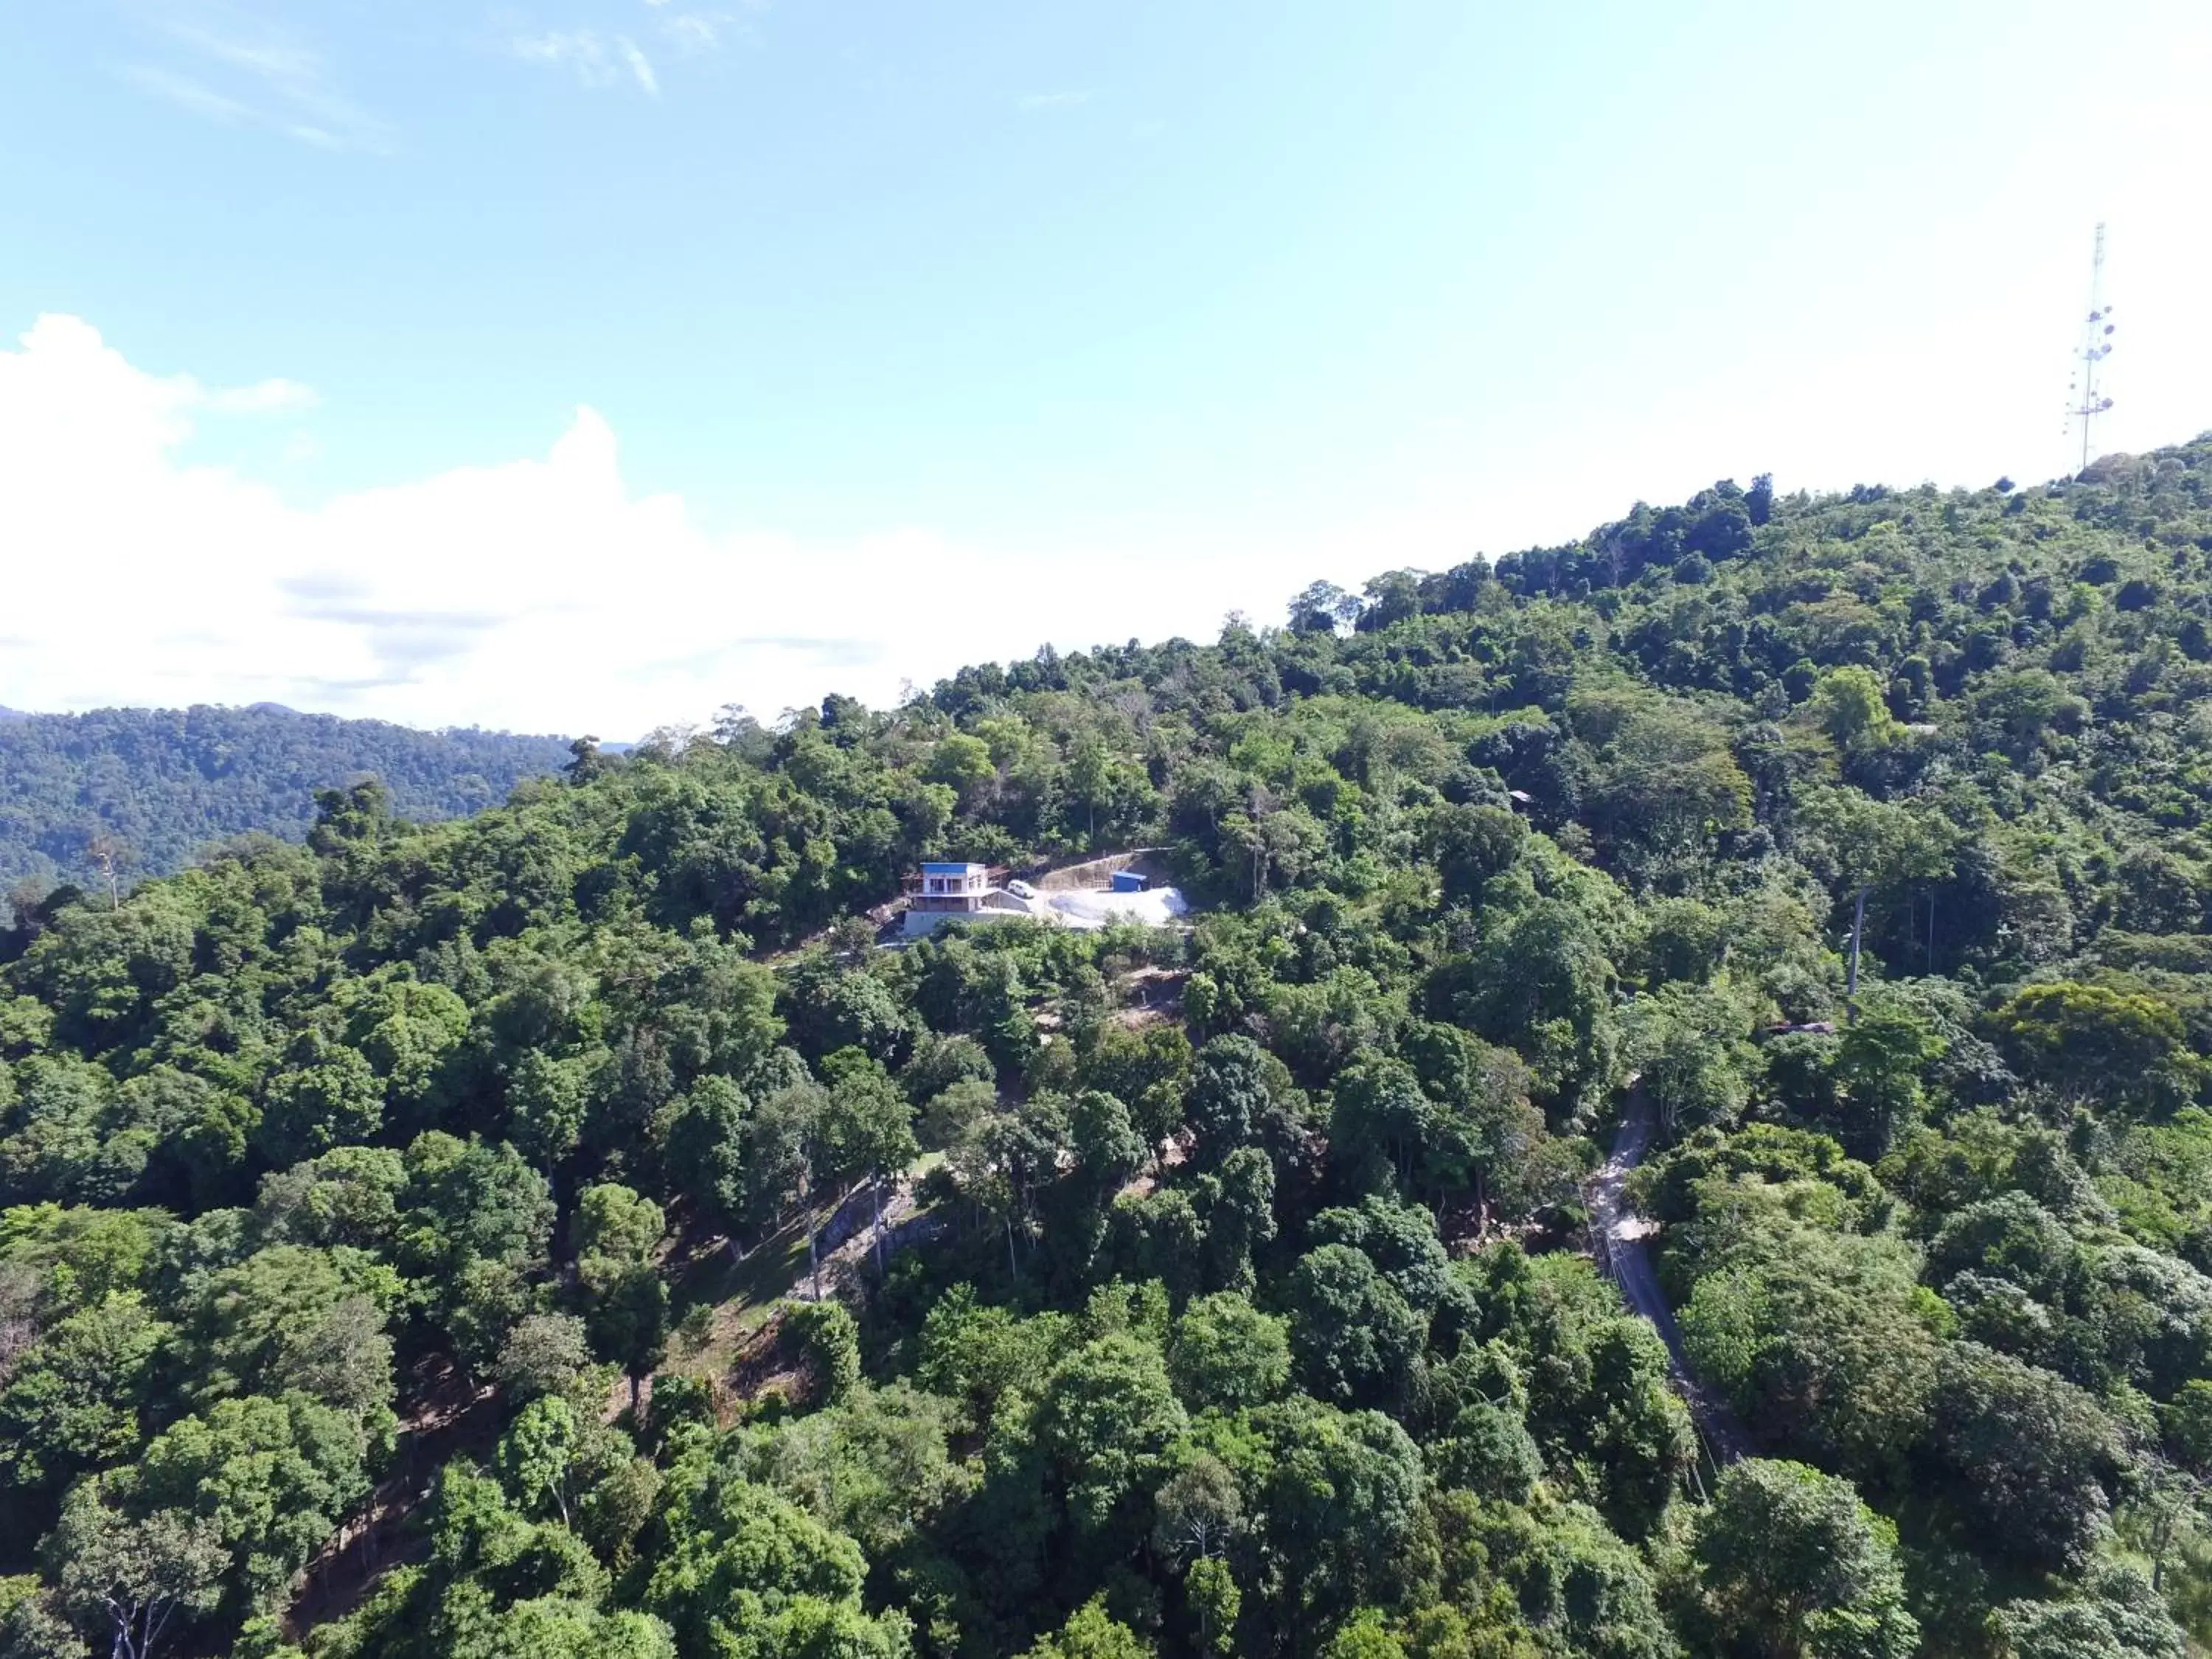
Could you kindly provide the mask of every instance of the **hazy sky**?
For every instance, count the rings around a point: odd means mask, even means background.
[[[969,660],[1140,635],[1211,638],[1231,607],[1272,622],[1297,587],[1572,538],[1630,506],[1766,471],[1784,488],[2046,477],[2067,465],[2061,416],[2095,222],[2108,220],[2118,334],[2101,451],[2185,440],[2212,422],[2212,7],[2177,4],[1512,5],[1401,0],[979,4],[892,0],[56,0],[13,8],[0,67],[0,705],[264,700],[405,720],[631,735],[738,701],[765,714],[836,688],[881,702]]]

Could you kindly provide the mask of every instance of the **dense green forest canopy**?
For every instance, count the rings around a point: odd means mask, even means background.
[[[501,801],[520,780],[553,772],[567,759],[567,739],[465,730],[423,732],[376,720],[346,720],[264,704],[244,708],[201,706],[179,710],[107,708],[79,714],[25,714],[0,709],[0,891],[18,883],[106,884],[112,871],[124,881],[180,869],[203,846],[254,830],[299,840],[313,821],[315,793],[374,775],[386,784],[396,812],[416,820],[465,816]]]
[[[2212,437],[2043,488],[1779,496],[1764,478],[1632,514],[1571,545],[1299,594],[1287,628],[972,668],[889,712],[850,702],[573,763],[465,822],[404,823],[379,786],[326,791],[305,846],[252,841],[133,890],[25,900],[0,958],[0,1651],[239,1654],[1085,1659],[1242,1654],[1344,1659],[2179,1658],[2212,1634]],[[1012,922],[880,950],[869,918],[921,856],[1031,862],[1158,846],[1200,909],[1188,929],[1081,933]],[[1625,1099],[1661,1127],[1634,1183],[1696,1372],[1759,1455],[1718,1467],[1669,1381],[1668,1351],[1591,1263],[1582,1186]]]

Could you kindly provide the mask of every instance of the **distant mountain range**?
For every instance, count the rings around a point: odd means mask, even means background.
[[[0,708],[0,886],[24,879],[88,881],[95,872],[88,852],[100,836],[119,848],[128,878],[178,869],[202,846],[252,830],[298,840],[313,821],[314,793],[374,775],[387,785],[399,816],[422,820],[465,815],[502,800],[519,780],[554,771],[568,759],[567,738],[471,730],[422,731],[384,722],[301,713],[271,702],[245,708],[198,706],[182,710],[103,709],[76,714],[43,714]]]

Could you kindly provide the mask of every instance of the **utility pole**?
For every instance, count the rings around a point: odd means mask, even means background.
[[[2081,441],[2081,470],[2086,470],[2092,458],[2092,437],[2094,418],[2113,408],[2113,401],[2100,387],[2100,366],[2112,350],[2112,307],[2103,300],[2103,282],[2106,257],[2106,225],[2100,222],[2095,228],[2089,305],[2081,343],[2075,354],[2076,367],[2069,390],[2068,417],[2078,425]]]

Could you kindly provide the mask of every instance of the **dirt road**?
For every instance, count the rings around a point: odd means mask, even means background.
[[[1640,1087],[1630,1091],[1609,1156],[1584,1187],[1593,1242],[1600,1267],[1613,1279],[1629,1307],[1652,1324],[1664,1341],[1675,1387],[1685,1400],[1715,1462],[1724,1465],[1753,1454],[1751,1439],[1729,1407],[1696,1377],[1685,1354],[1678,1324],[1662,1291],[1645,1242],[1654,1225],[1629,1209],[1622,1192],[1627,1178],[1649,1150],[1656,1132],[1652,1105]]]

